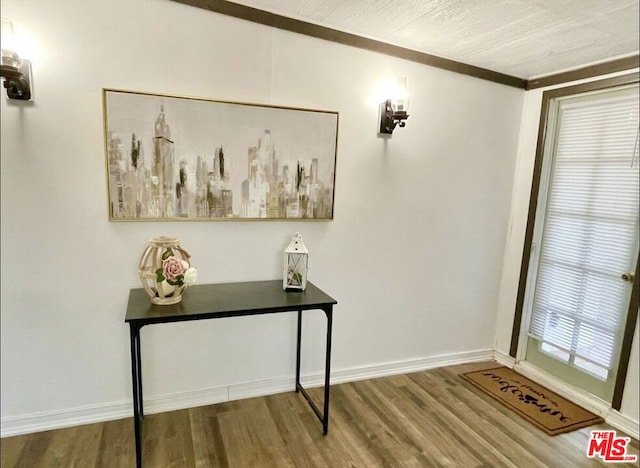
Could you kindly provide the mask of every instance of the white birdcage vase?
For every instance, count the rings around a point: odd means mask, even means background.
[[[179,303],[182,299],[182,295],[186,287],[186,284],[176,285],[169,284],[166,280],[158,281],[157,271],[163,268],[164,257],[170,254],[178,259],[183,261],[189,264],[190,255],[180,246],[177,238],[166,237],[162,236],[150,240],[140,259],[139,266],[139,274],[142,284],[152,303],[160,305],[167,305]]]

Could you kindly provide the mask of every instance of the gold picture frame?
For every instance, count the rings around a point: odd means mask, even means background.
[[[111,89],[104,88],[103,93],[104,125],[109,221],[200,221],[267,220],[327,221],[333,220],[338,127],[338,112],[259,104],[254,104]]]

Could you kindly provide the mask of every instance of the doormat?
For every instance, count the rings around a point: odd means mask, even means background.
[[[508,368],[502,367],[464,373],[460,376],[548,434],[552,436],[568,432],[591,425],[605,422],[602,418],[580,407],[551,391]]]

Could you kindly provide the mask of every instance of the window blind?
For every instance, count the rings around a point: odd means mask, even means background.
[[[620,278],[634,264],[637,250],[640,172],[638,158],[638,86],[605,96],[601,94],[558,101],[555,144],[545,208],[545,221],[542,238],[539,242],[539,254],[529,330],[530,336],[564,352],[567,361],[592,370],[594,365],[604,371],[595,373],[606,377],[606,372],[614,365],[619,346],[621,323],[628,307],[630,284]]]

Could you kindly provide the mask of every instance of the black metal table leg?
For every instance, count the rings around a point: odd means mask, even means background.
[[[332,329],[332,306],[324,310],[327,317],[327,330],[326,345],[325,368],[324,407],[323,416],[323,434],[327,435],[328,431],[329,415],[330,382],[330,371],[331,351]]]
[[[143,397],[142,382],[141,359],[141,348],[140,329],[138,329],[137,337],[136,342],[136,353],[137,375],[138,399],[140,417],[144,419],[144,406]]]
[[[302,321],[302,312],[300,309],[297,314],[297,338],[296,361],[296,373],[295,390],[297,394],[299,392],[300,382],[300,374],[301,352],[301,343]]]
[[[141,415],[140,413],[142,394],[139,380],[141,375],[139,350],[140,348],[140,327],[130,323],[131,358],[132,375],[133,405],[134,430],[136,457],[136,468],[142,468],[141,427]]]
[[[300,392],[307,401],[323,426],[323,435],[328,435],[329,409],[330,383],[331,340],[332,334],[332,306],[322,309],[325,313],[327,317],[327,333],[326,344],[325,367],[324,397],[323,412],[321,412],[304,387],[300,384],[300,359],[301,339],[302,317],[302,311],[298,312],[297,352],[296,361],[296,392]]]

